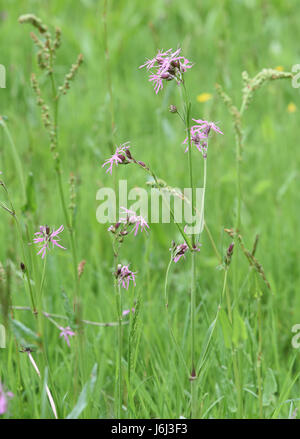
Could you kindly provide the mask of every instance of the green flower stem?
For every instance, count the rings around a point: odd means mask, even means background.
[[[121,293],[120,286],[116,277],[115,276],[114,283],[114,288],[116,304],[116,310],[118,326],[118,343],[117,352],[116,375],[115,407],[116,417],[117,418],[121,419],[122,415],[122,404],[123,400],[122,383],[122,366],[123,334],[122,327],[123,323],[122,314],[122,297]],[[113,251],[114,257],[114,270],[117,270],[120,247],[120,244],[115,237],[112,242]]]
[[[191,386],[191,417],[195,419],[197,409],[196,380],[197,378],[195,368],[195,341],[196,319],[196,275],[195,252],[191,251],[191,287],[190,291],[191,313],[191,374],[190,378]],[[193,177],[192,154],[192,150],[190,130],[190,118],[191,102],[190,104],[184,81],[182,79],[182,83],[184,92],[184,99],[185,111],[184,115],[187,134],[188,142],[188,156],[189,168],[190,184],[192,192],[192,210],[194,213],[195,207],[195,191]],[[192,246],[195,247],[195,236],[193,233],[192,238]]]
[[[171,255],[171,257],[166,271],[164,287],[164,292],[165,306],[167,317],[168,329],[175,348],[179,357],[181,360],[186,370],[187,374],[191,373],[190,372],[187,364],[184,358],[184,356],[182,350],[180,346],[177,342],[174,333],[172,329],[169,312],[169,304],[167,286],[169,273],[173,259]]]
[[[115,280],[116,305],[117,309],[118,323],[118,363],[117,361],[118,367],[118,371],[117,394],[117,418],[120,419],[122,418],[122,402],[123,398],[122,391],[122,348],[123,350],[122,343],[122,335],[123,337],[122,328],[122,297],[120,289],[120,284],[119,286],[117,280]]]

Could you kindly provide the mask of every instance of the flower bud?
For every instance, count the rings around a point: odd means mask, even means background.
[[[173,60],[172,62],[171,60],[171,65],[176,68],[179,68],[180,66],[180,64],[178,60]]]
[[[21,269],[24,273],[26,271],[26,267],[24,263],[22,262],[21,261],[20,266]]]
[[[123,164],[126,160],[126,157],[124,155],[120,154],[118,154],[118,158],[121,159],[121,160]]]
[[[229,246],[226,252],[225,261],[225,266],[228,267],[229,267],[233,253],[234,246],[234,242],[232,242]]]
[[[174,105],[170,105],[169,107],[169,111],[172,113],[177,113],[177,107]]]
[[[132,159],[132,157],[130,152],[127,148],[126,152],[126,156],[130,159]]]

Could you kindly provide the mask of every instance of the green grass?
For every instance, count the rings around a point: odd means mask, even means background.
[[[0,23],[2,43],[0,62],[7,70],[7,89],[1,89],[0,114],[7,116],[6,122],[18,152],[26,181],[32,172],[34,200],[26,214],[19,214],[25,243],[29,242],[41,223],[57,227],[64,222],[49,143],[30,83],[30,74],[38,71],[33,43],[29,35],[32,26],[18,24],[18,16],[30,12],[41,17],[51,30],[60,25],[62,31],[62,46],[57,55],[57,82],[61,82],[79,53],[84,54],[84,62],[69,92],[61,101],[59,111],[59,140],[65,195],[69,192],[68,180],[71,172],[76,176],[77,207],[75,235],[78,261],[86,260],[85,270],[80,281],[81,314],[84,319],[101,322],[117,322],[112,272],[113,254],[107,227],[96,221],[96,192],[102,186],[113,186],[113,180],[100,166],[109,157],[112,145],[130,140],[135,157],[150,165],[170,186],[189,187],[188,159],[181,144],[185,136],[180,120],[168,111],[169,104],[180,105],[176,84],[170,83],[156,96],[144,70],[137,69],[146,57],[152,57],[158,48],[182,47],[184,55],[196,64],[186,75],[194,117],[217,121],[225,135],[211,138],[209,148],[205,218],[220,253],[224,255],[231,240],[223,230],[235,226],[237,201],[236,188],[235,138],[230,114],[214,89],[219,82],[239,107],[241,103],[242,73],[246,69],[252,77],[265,67],[283,66],[286,72],[299,62],[299,5],[297,1],[190,1],[187,5],[180,0],[143,2],[137,0],[110,2],[107,20],[111,77],[114,105],[115,131],[112,135],[107,70],[104,52],[103,1],[82,0],[76,2],[17,0],[2,4]],[[227,283],[233,307],[244,323],[228,334],[227,344],[219,320],[213,333],[197,382],[197,418],[230,418],[287,417],[299,406],[299,351],[291,347],[292,326],[300,321],[299,222],[299,91],[291,86],[290,79],[265,84],[256,94],[244,117],[244,144],[242,165],[242,234],[246,247],[251,250],[256,233],[260,235],[256,256],[271,283],[273,294],[253,272],[241,251],[236,247]],[[164,301],[164,280],[170,256],[168,249],[173,238],[177,243],[182,240],[174,224],[153,224],[148,236],[129,236],[122,247],[120,260],[138,271],[136,289],[122,292],[123,306],[129,308],[133,295],[140,298],[140,310],[132,340],[133,368],[129,386],[127,381],[129,326],[124,326],[123,333],[123,417],[144,418],[177,418],[191,414],[189,377],[170,338]],[[71,349],[59,337],[59,330],[46,319],[41,319],[47,361],[39,348],[33,355],[42,372],[42,381],[38,378],[25,353],[20,353],[12,331],[8,330],[7,349],[0,349],[0,379],[15,394],[4,417],[19,418],[53,417],[45,392],[45,379],[53,395],[60,419],[72,412],[85,385],[86,405],[79,418],[110,418],[116,416],[115,405],[117,346],[117,327],[100,327],[85,325],[83,334],[72,339]],[[216,315],[223,286],[224,271],[216,269],[219,264],[205,230],[201,236],[202,247],[197,259],[196,306],[196,358],[203,359],[209,328]],[[55,249],[47,258],[42,308],[51,313],[66,315],[62,291],[73,301],[74,288],[71,243],[66,229],[62,241],[69,251]],[[190,259],[171,265],[168,286],[170,319],[175,337],[187,361],[190,357]],[[13,306],[30,306],[29,296],[18,267],[23,257],[13,217],[1,209],[1,234],[0,259],[3,266],[10,268],[10,277],[1,291],[9,287]],[[0,170],[16,209],[20,213],[23,191],[11,146],[4,131],[0,129]],[[128,179],[128,187],[146,187],[145,173],[130,165],[118,168],[117,179]],[[26,245],[30,271],[37,286],[41,280],[43,265],[34,248]],[[30,311],[14,310],[14,318],[36,332],[38,323]],[[257,365],[259,346],[259,314],[261,318],[261,355],[262,409],[259,403]],[[197,186],[202,186],[202,158],[194,153],[194,172]],[[241,382],[242,405],[239,409],[234,364]],[[204,92],[213,93],[213,98],[205,103],[198,103],[197,95]],[[246,338],[232,344],[242,327],[246,329]],[[40,82],[45,91],[52,92],[43,74]],[[291,101],[298,109],[293,114],[286,110]],[[89,381],[95,363],[95,382]],[[2,190],[0,201],[7,201]],[[60,325],[67,321],[55,319]]]

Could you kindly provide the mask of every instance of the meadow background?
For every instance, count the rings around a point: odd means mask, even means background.
[[[195,117],[216,121],[225,135],[211,138],[208,155],[208,178],[205,209],[205,218],[222,256],[231,241],[223,229],[234,225],[236,204],[235,136],[230,115],[215,91],[215,83],[219,82],[239,106],[241,101],[241,74],[246,69],[251,77],[265,67],[288,70],[300,61],[299,36],[300,2],[290,0],[186,1],[108,1],[107,40],[110,59],[110,78],[105,57],[105,37],[103,21],[104,1],[34,1],[12,0],[0,3],[1,62],[7,69],[6,89],[1,89],[0,114],[4,116],[20,156],[25,176],[33,179],[33,201],[26,213],[19,215],[23,225],[27,224],[29,238],[43,223],[57,228],[64,223],[49,143],[30,83],[30,73],[38,71],[33,43],[30,37],[31,26],[18,24],[19,15],[31,12],[38,16],[53,30],[58,25],[62,31],[62,45],[57,54],[57,79],[60,83],[80,52],[85,58],[70,91],[61,101],[59,112],[59,143],[65,192],[68,196],[70,172],[76,176],[76,237],[78,260],[87,260],[81,280],[81,311],[84,319],[101,322],[116,322],[115,301],[112,277],[113,256],[107,226],[96,221],[96,193],[99,188],[113,185],[113,180],[100,166],[110,155],[112,146],[130,140],[135,158],[149,164],[170,186],[189,187],[188,164],[182,144],[185,134],[179,119],[168,111],[168,105],[180,103],[176,84],[170,83],[156,96],[145,72],[138,69],[146,57],[153,57],[157,49],[182,47],[184,55],[196,65],[185,75]],[[256,234],[261,235],[256,254],[271,284],[273,295],[261,282],[262,364],[263,417],[299,417],[295,410],[299,405],[299,352],[291,346],[292,326],[300,322],[299,267],[299,91],[293,88],[289,79],[266,84],[256,95],[243,120],[245,131],[242,170],[242,234],[247,248],[251,249]],[[171,240],[182,242],[175,225],[153,224],[148,236],[129,236],[122,248],[122,261],[138,272],[135,296],[142,298],[135,345],[136,360],[132,381],[134,403],[130,410],[126,405],[126,379],[124,386],[124,417],[149,418],[190,417],[188,377],[172,344],[167,327],[163,293]],[[86,406],[78,417],[99,418],[114,417],[114,394],[117,328],[84,325],[83,350],[78,351],[75,336],[69,349],[51,322],[45,321],[44,326],[48,365],[48,374],[40,381],[24,353],[19,352],[12,332],[8,330],[7,349],[0,349],[0,379],[15,394],[4,417],[17,418],[53,417],[45,393],[45,377],[54,395],[59,417],[66,417],[72,412],[96,362],[98,366],[94,387],[86,395]],[[198,383],[198,418],[234,418],[238,416],[231,350],[225,346],[222,328],[218,322]],[[237,347],[243,391],[243,418],[259,418],[257,371],[258,343],[258,302],[246,258],[238,252],[238,293],[234,300],[247,330],[247,337]],[[197,356],[200,357],[208,328],[215,316],[223,283],[223,272],[215,268],[220,264],[204,231],[201,252],[197,259]],[[43,306],[46,311],[66,315],[62,290],[72,301],[73,279],[71,252],[55,249],[47,259]],[[188,356],[189,298],[189,257],[171,268],[169,279],[169,307],[174,333]],[[0,231],[1,235],[0,260],[3,267],[10,267],[10,292],[13,305],[30,306],[19,266],[22,256],[13,218],[1,209]],[[22,189],[6,133],[0,129],[0,171],[16,208],[21,209]],[[131,165],[118,167],[117,178],[128,180],[128,187],[145,187],[145,174]],[[29,311],[14,311],[14,318],[35,331],[36,320]],[[42,270],[42,262],[31,247],[30,258],[39,282]],[[194,157],[198,186],[202,185],[202,156]],[[111,103],[108,91],[108,80],[112,84],[115,132],[111,128]],[[127,366],[128,326],[124,326],[124,374]],[[132,293],[123,291],[124,307],[128,309]],[[62,244],[70,248],[69,236],[66,229],[62,236]],[[212,99],[199,103],[201,93],[211,93]],[[77,370],[78,354],[84,363],[81,375]],[[41,355],[39,350],[32,355],[41,366]],[[234,283],[229,270],[228,279],[230,289]]]

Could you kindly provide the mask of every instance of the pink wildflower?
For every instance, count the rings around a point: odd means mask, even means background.
[[[135,312],[135,308],[134,307],[132,308],[130,309],[132,310],[128,309],[123,311],[122,314],[123,316],[127,315],[131,312],[134,313]]]
[[[135,212],[127,209],[124,207],[119,208],[124,211],[125,214],[126,212],[126,218],[121,218],[120,221],[124,223],[125,222],[129,224],[134,224],[134,229],[133,227],[134,232],[134,236],[136,236],[140,226],[141,232],[145,230],[147,232],[146,228],[149,228],[149,226],[145,219],[140,215],[138,217]]]
[[[175,250],[174,258],[173,259],[175,263],[177,263],[183,255],[185,258],[185,253],[187,252],[189,248],[187,244],[185,243],[178,245],[177,246]]]
[[[139,67],[140,68],[146,67],[146,69],[151,71],[151,74],[148,81],[155,83],[154,89],[156,94],[163,88],[163,80],[169,81],[175,79],[179,85],[183,80],[183,75],[186,71],[188,69],[192,67],[192,65],[189,60],[180,55],[181,50],[180,48],[172,53],[172,49],[170,49],[164,52],[164,51],[159,50],[156,56],[152,59],[148,59],[144,64]]]
[[[190,133],[191,141],[202,154],[205,159],[207,156],[208,140],[209,134],[211,130],[215,131],[215,132],[223,135],[223,133],[213,122],[209,122],[199,119],[200,120],[191,119],[198,124],[194,125],[190,128]],[[187,136],[183,143],[188,145],[188,137]],[[189,146],[187,146],[185,152],[189,151],[188,150]]]
[[[176,264],[182,256],[185,258],[185,254],[189,249],[189,248],[185,241],[183,244],[180,244],[176,246],[176,244],[169,250],[173,251],[173,259]],[[199,252],[200,250],[200,248],[196,245],[194,245],[193,250]]]
[[[128,264],[127,266],[123,266],[120,264],[119,263],[116,274],[115,275],[118,280],[119,285],[128,290],[130,279],[133,283],[135,287],[136,284],[135,283],[135,278],[136,272],[133,272],[130,270]]]
[[[7,410],[8,404],[8,399],[12,398],[14,396],[12,392],[8,391],[8,392],[5,391],[3,386],[1,382],[0,383],[0,415],[4,414]]]
[[[67,249],[64,247],[57,243],[60,239],[59,237],[58,239],[58,234],[62,232],[64,230],[64,226],[62,225],[55,231],[54,229],[51,233],[50,227],[46,226],[40,226],[40,231],[35,233],[35,237],[36,236],[33,240],[34,244],[39,244],[42,246],[41,247],[37,254],[42,254],[42,258],[43,260],[46,254],[46,250],[49,249],[49,246],[52,242],[52,247],[57,246],[63,249]]]
[[[112,176],[112,171],[113,165],[119,166],[117,164],[128,163],[128,159],[130,158],[129,148],[130,148],[129,142],[127,142],[117,147],[115,153],[108,159],[103,163],[102,167],[109,165],[109,166],[106,171],[107,174],[109,172]]]
[[[61,333],[60,332],[60,337],[64,337],[65,340],[68,346],[70,347],[70,344],[69,337],[75,336],[76,335],[75,332],[73,332],[69,326],[65,328],[64,327],[60,327]]]

